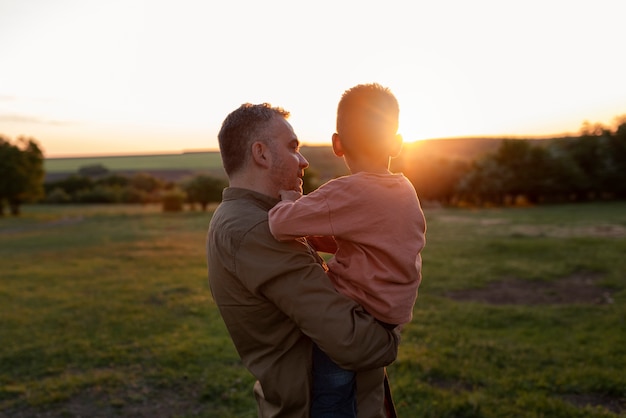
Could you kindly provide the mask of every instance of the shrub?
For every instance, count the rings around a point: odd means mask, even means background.
[[[144,191],[133,187],[123,187],[120,192],[120,201],[123,203],[138,204],[136,203],[142,204],[150,202],[150,198],[148,194]]]
[[[56,187],[48,193],[45,199],[45,203],[51,203],[55,204],[64,203],[69,203],[72,199],[70,195],[62,188]]]
[[[164,212],[179,212],[183,210],[183,206],[186,199],[186,193],[179,189],[173,189],[167,191],[163,193],[162,198],[162,207]]]
[[[114,187],[97,186],[92,189],[88,190],[84,190],[77,193],[76,200],[81,203],[116,203],[120,201],[120,193],[119,189]]]

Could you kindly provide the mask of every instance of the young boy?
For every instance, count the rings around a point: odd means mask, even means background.
[[[391,328],[410,322],[421,278],[421,252],[425,244],[425,219],[415,189],[405,176],[389,172],[390,159],[398,155],[402,145],[402,137],[398,134],[399,106],[395,97],[388,88],[375,83],[358,85],[344,92],[337,109],[337,132],[332,135],[333,152],[344,159],[352,174],[329,181],[310,194],[302,196],[296,191],[281,191],[281,200],[269,213],[270,230],[277,240],[285,240],[308,236],[317,250],[336,254],[328,262],[328,274],[336,289],[357,301],[378,320]],[[321,416],[325,413],[345,411],[345,416],[356,416],[354,374],[335,365],[323,352],[324,347],[315,347],[313,355],[313,401],[311,417]]]

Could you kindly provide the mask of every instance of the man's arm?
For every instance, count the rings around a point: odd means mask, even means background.
[[[242,245],[237,258],[246,264],[246,268],[242,270],[241,278],[245,286],[255,293],[267,298],[296,323],[303,333],[308,336],[340,366],[351,370],[370,369],[384,366],[393,362],[396,358],[399,341],[399,334],[386,329],[377,323],[360,305],[336,291],[315,256],[304,240],[280,242],[271,237],[267,223],[262,223],[249,232],[246,240],[254,245]]]

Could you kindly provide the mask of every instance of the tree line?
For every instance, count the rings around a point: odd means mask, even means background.
[[[403,172],[413,183],[421,199],[440,202],[445,205],[497,206],[524,203],[534,204],[599,200],[626,200],[626,115],[615,118],[615,127],[611,129],[601,124],[584,123],[579,136],[541,140],[503,139],[497,150],[472,161],[420,155],[416,153],[407,153],[393,163],[394,170]]]
[[[13,142],[0,135],[0,216],[4,216],[7,205],[12,215],[16,216],[20,214],[20,207],[25,203],[51,203],[55,204],[76,203],[125,203],[138,204],[161,203],[166,211],[181,211],[184,204],[198,205],[204,212],[211,202],[220,202],[222,191],[227,184],[226,180],[203,174],[198,174],[175,182],[167,181],[148,173],[138,173],[130,175],[117,174],[100,165],[81,167],[78,172],[62,179],[45,182],[44,157],[40,147],[35,139],[21,137]]]
[[[137,204],[162,203],[165,211],[177,211],[182,210],[183,204],[198,205],[205,212],[210,203],[221,201],[222,191],[228,183],[223,179],[203,174],[194,175],[176,182],[166,181],[152,174],[140,172],[130,175],[111,173],[101,165],[81,167],[77,173],[62,179],[44,183],[45,195],[43,202],[48,203],[122,203]]]
[[[405,151],[400,158],[393,160],[392,170],[403,172],[414,185],[422,200],[439,202],[446,206],[463,205],[512,205],[522,202],[534,204],[596,200],[626,199],[626,114],[615,119],[615,125],[612,129],[600,124],[584,123],[579,136],[541,140],[504,139],[496,150],[474,160],[454,159]],[[184,203],[195,204],[206,210],[209,203],[220,201],[223,188],[227,185],[226,179],[200,174],[175,182],[169,182],[147,173],[124,175],[112,173],[101,165],[83,167],[76,173],[64,179],[44,183],[44,158],[40,147],[34,138],[19,137],[14,143],[0,135],[0,216],[4,215],[7,205],[13,215],[18,215],[21,204],[33,202],[58,203],[163,203],[163,210],[181,210]],[[304,181],[305,194],[319,186],[319,178],[314,168],[306,170]]]

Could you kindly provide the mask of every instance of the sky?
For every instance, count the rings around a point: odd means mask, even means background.
[[[46,157],[131,154],[217,149],[217,131],[226,115],[243,103],[267,102],[291,111],[289,120],[304,145],[328,144],[335,127],[335,109],[343,91],[357,84],[375,82],[390,88],[400,102],[400,132],[406,141],[455,137],[517,137],[550,136],[578,132],[585,121],[611,126],[615,117],[626,114],[626,61],[623,26],[626,4],[623,0],[428,0],[401,1],[341,0],[291,1],[125,0],[0,0],[0,134],[12,140],[20,136],[36,138]]]

